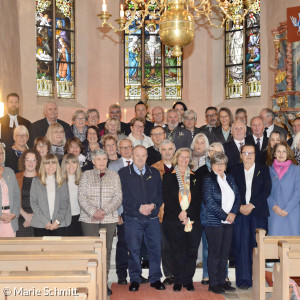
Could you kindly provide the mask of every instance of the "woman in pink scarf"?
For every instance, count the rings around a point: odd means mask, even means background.
[[[272,189],[271,194],[268,199],[268,203],[270,212],[270,216],[268,221],[269,235],[276,236],[281,236],[300,235],[300,167],[296,165],[296,161],[293,152],[286,142],[280,142],[274,146],[272,154],[273,160],[272,165],[270,168],[270,172],[272,183]]]

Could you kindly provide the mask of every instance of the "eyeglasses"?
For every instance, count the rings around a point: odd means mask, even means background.
[[[51,133],[56,134],[63,134],[65,132],[61,130],[62,131],[54,131]]]
[[[246,156],[254,156],[255,152],[242,152],[242,154],[244,154]]]
[[[96,114],[95,116],[89,115],[88,118],[93,119],[98,119],[98,116]]]
[[[45,144],[37,144],[36,147],[43,148],[47,147],[47,145]]]
[[[85,121],[85,118],[83,117],[84,118],[76,117],[75,120]]]
[[[217,114],[215,113],[213,114],[207,114],[206,117],[209,118],[215,117]]]
[[[166,132],[162,132],[160,133],[154,133],[149,135],[154,136],[155,136],[155,137],[164,135],[165,133]]]
[[[132,149],[132,146],[129,146],[125,147],[120,147],[120,150],[127,150]]]
[[[221,162],[219,163],[215,163],[215,165],[222,166],[226,164]]]
[[[15,136],[20,138],[21,137],[27,137],[28,135],[27,134],[21,135],[22,134],[18,134]]]

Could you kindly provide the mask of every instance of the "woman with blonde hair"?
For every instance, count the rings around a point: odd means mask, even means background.
[[[174,172],[163,174],[163,189],[164,211],[162,226],[167,240],[173,255],[172,271],[174,276],[174,283],[173,290],[178,293],[184,287],[189,291],[194,291],[193,278],[196,268],[196,262],[201,236],[202,229],[200,219],[201,198],[200,189],[197,178],[191,170],[191,150],[188,148],[181,148],[176,151],[171,164],[174,166]]]
[[[88,117],[86,113],[82,110],[78,110],[76,111],[75,111],[72,117],[72,121],[73,123],[70,128],[66,131],[66,139],[72,138],[76,137],[80,139],[81,142],[84,142],[86,139],[86,134],[88,127],[88,125],[86,125],[87,120],[88,122]]]
[[[52,154],[47,154],[42,160],[38,176],[33,179],[30,194],[30,202],[33,213],[31,224],[34,228],[34,236],[62,236],[66,235],[66,227],[70,225],[71,221],[71,212],[68,188],[61,175],[59,163],[57,157]]]
[[[196,171],[206,163],[207,153],[208,155],[209,142],[205,134],[201,133],[198,133],[194,138],[190,148],[191,148],[192,152],[192,162],[194,166],[192,170],[192,171]]]
[[[106,120],[105,125],[104,135],[109,134],[113,135],[116,139],[118,141],[123,138],[126,138],[127,136],[123,134],[121,134],[121,125],[119,119],[115,117],[111,117]]]
[[[18,171],[18,161],[23,152],[27,149],[28,149],[27,143],[29,139],[29,133],[27,128],[23,125],[19,125],[14,129],[13,140],[14,138],[14,143],[12,147],[8,147],[6,151],[6,160],[5,164],[6,166],[11,168],[16,174]]]
[[[50,152],[51,154],[55,154],[59,160],[63,158],[64,152],[64,146],[66,142],[65,132],[63,127],[62,125],[58,123],[54,123],[49,126],[45,137],[49,140],[51,144],[51,148]]]
[[[81,175],[81,170],[79,161],[77,156],[71,153],[64,155],[62,162],[61,168],[61,172],[62,176],[67,183],[68,188],[69,192],[71,209],[72,219],[71,224],[66,229],[66,236],[81,236],[82,234],[81,226],[81,222],[79,222],[80,212],[80,208],[78,200],[78,187]]]
[[[0,215],[0,237],[15,237],[18,229],[18,218],[20,211],[20,192],[18,184],[13,170],[8,167],[4,167],[5,157],[5,152],[4,147],[2,143],[0,143],[0,208],[1,206]]]

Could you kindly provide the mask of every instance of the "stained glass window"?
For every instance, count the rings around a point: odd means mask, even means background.
[[[242,98],[244,94],[248,97],[261,96],[260,62],[260,29],[259,25],[260,17],[260,0],[256,0],[254,10],[248,12],[244,22],[241,21],[235,25],[231,19],[226,22],[225,33],[225,86],[226,98]],[[243,13],[242,1],[240,7],[237,7],[235,11],[236,15]]]
[[[124,65],[125,69],[125,100],[138,100],[142,99],[142,87],[148,86],[146,94],[149,100],[181,100],[182,80],[182,58],[176,58],[172,56],[172,50],[162,44],[159,35],[159,15],[153,16],[146,16],[143,26],[139,29],[136,28],[140,23],[139,13],[133,23],[125,32],[125,41],[124,45],[125,61]],[[125,15],[128,19],[132,18],[133,7],[130,3],[125,11]],[[151,8],[155,11],[155,5]]]
[[[75,98],[75,60],[74,5],[74,0],[36,0],[36,54],[37,76],[37,96],[44,96],[62,98]]]

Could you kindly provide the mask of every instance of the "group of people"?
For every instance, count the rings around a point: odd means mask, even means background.
[[[197,113],[182,102],[177,102],[167,111],[165,120],[164,110],[158,106],[152,109],[152,123],[148,119],[148,108],[142,101],[135,104],[135,116],[128,124],[121,122],[121,107],[116,104],[109,106],[109,119],[99,124],[99,111],[93,108],[86,111],[78,110],[73,114],[71,126],[58,118],[57,104],[51,101],[45,104],[44,111],[45,118],[33,123],[19,116],[19,96],[14,93],[7,95],[8,114],[1,118],[0,171],[0,237],[29,236],[99,236],[99,228],[107,228],[107,270],[109,270],[113,238],[117,230],[116,268],[119,284],[127,284],[127,276],[129,271],[130,282],[129,291],[138,291],[140,284],[150,282],[150,286],[160,291],[172,283],[174,292],[179,292],[183,287],[194,292],[193,277],[195,272],[201,238],[203,247],[203,284],[209,284],[209,290],[217,294],[235,291],[228,279],[228,260],[231,252],[236,268],[236,285],[244,290],[252,286],[252,251],[255,246],[255,229],[264,228],[271,235],[300,235],[300,153],[300,117],[293,121],[293,135],[286,141],[288,132],[274,123],[275,115],[272,110],[265,108],[247,125],[247,111],[242,108],[237,110],[234,117],[229,108],[208,107],[205,112],[207,124],[197,129]],[[149,265],[149,279],[142,277],[142,265],[146,260]],[[161,262],[166,279],[162,282]],[[107,288],[108,295],[113,293]]]

